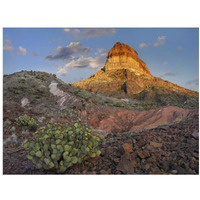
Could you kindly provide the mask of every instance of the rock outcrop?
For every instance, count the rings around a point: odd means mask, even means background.
[[[138,54],[136,51],[129,46],[125,44],[118,42],[117,42],[109,52],[107,58],[107,60],[104,66],[106,72],[111,70],[124,69],[129,69],[131,74],[131,72],[133,72],[137,75],[145,74],[151,76],[152,76],[145,63],[140,59],[139,60]]]
[[[198,92],[193,91],[179,86],[168,81],[165,81],[160,78],[155,77],[151,74],[146,65],[138,56],[137,52],[134,49],[127,45],[119,42],[117,42],[109,52],[107,58],[107,60],[103,68],[89,78],[84,80],[73,83],[72,85],[79,88],[91,91],[91,92],[98,93],[106,94],[119,97],[126,96],[135,98],[135,95],[141,94],[145,92],[150,93],[155,93],[156,90],[161,91],[166,91],[166,96],[172,95],[170,94],[175,93],[183,95],[187,95],[195,97],[198,97]]]

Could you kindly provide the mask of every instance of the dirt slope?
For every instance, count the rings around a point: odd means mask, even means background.
[[[186,110],[181,108],[169,106],[164,108],[157,109],[153,109],[148,111],[139,111],[127,110],[123,109],[111,108],[104,106],[99,107],[94,105],[88,105],[85,110],[81,114],[81,119],[86,122],[91,127],[98,130],[103,130],[108,133],[134,131],[144,129],[149,129],[165,124],[169,124],[198,114],[198,110]]]

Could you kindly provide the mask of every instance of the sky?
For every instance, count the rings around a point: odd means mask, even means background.
[[[113,47],[116,42],[124,43],[130,46],[138,52],[138,57],[145,62],[152,75],[174,83],[186,88],[199,91],[199,28],[70,28],[64,27],[62,28],[3,28],[3,74],[9,74],[23,70],[27,70],[40,71],[55,74],[62,80],[67,83],[72,83],[89,77],[103,67],[109,50]]]

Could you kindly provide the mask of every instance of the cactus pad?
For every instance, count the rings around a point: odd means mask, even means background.
[[[55,170],[59,173],[63,173],[70,167],[75,164],[80,163],[84,160],[98,156],[102,153],[98,148],[102,141],[101,138],[92,134],[90,129],[87,128],[83,125],[79,123],[75,123],[73,126],[69,126],[67,123],[62,125],[62,124],[57,123],[55,124],[48,124],[46,128],[39,129],[33,136],[35,138],[26,142],[23,146],[28,152],[27,158],[31,160],[35,165],[38,169],[42,168],[46,170]]]

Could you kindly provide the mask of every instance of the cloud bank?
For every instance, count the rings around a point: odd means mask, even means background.
[[[88,47],[82,47],[82,44],[78,42],[71,42],[68,46],[64,47],[58,46],[60,47],[57,47],[56,51],[56,55],[49,55],[45,57],[45,59],[53,61],[51,60],[57,60],[61,59],[62,60],[67,59],[71,59],[72,57],[72,55],[77,54],[81,54],[79,53],[86,54],[87,54],[92,50]]]
[[[171,76],[176,76],[178,74],[171,72],[167,72],[163,73],[160,77]]]
[[[148,43],[150,44],[144,43],[140,43],[139,46],[140,49],[142,49],[146,47],[146,48],[150,46],[152,44]]]
[[[90,57],[79,56],[81,57],[73,57],[70,62],[67,63],[63,66],[59,66],[57,69],[57,73],[63,75],[67,73],[68,73],[69,70],[68,69],[86,68],[97,69],[102,68],[106,59],[107,51],[108,50],[102,49],[98,49],[96,53],[95,52],[96,57],[88,56]]]
[[[5,45],[3,46],[3,50],[8,51],[13,51],[14,50],[14,46],[11,44],[11,40],[5,40]]]
[[[198,85],[199,85],[199,77],[197,77],[187,82],[186,83],[186,84],[191,85],[191,84]]]
[[[117,31],[116,29],[112,28],[89,28],[81,29],[67,28],[63,28],[64,32],[74,34],[72,35],[76,38],[83,38],[81,39],[87,38],[85,39],[92,38],[96,38],[101,37],[105,35],[112,35],[116,33]]]
[[[83,32],[84,36],[88,38],[95,37],[101,37],[101,36],[110,34],[114,34],[116,33],[116,29],[108,28],[87,28],[89,29],[84,29]]]
[[[156,42],[154,42],[153,46],[156,47],[161,46],[159,45],[164,45],[165,44],[166,36],[160,36],[158,37]],[[141,49],[146,48],[152,46],[150,45],[152,44],[143,42],[139,44],[139,48]]]

